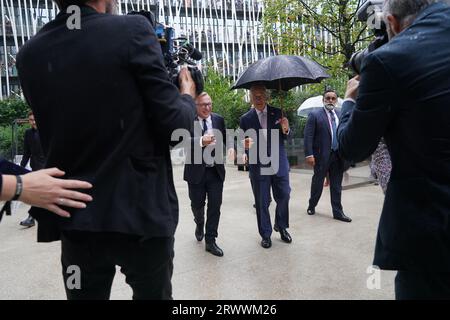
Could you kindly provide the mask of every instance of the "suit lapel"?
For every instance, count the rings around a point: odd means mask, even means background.
[[[273,120],[274,116],[274,113],[272,109],[273,108],[268,105],[267,106],[267,129],[269,130],[273,129],[273,124],[274,124]]]
[[[212,125],[212,129],[219,129],[217,126],[217,122],[213,113],[211,113],[211,119]]]
[[[256,130],[262,129],[257,112],[255,108],[252,108],[252,114],[251,114],[253,121],[255,125]]]
[[[328,117],[324,108],[322,108],[322,112],[320,112],[321,115],[326,124],[326,126],[331,137],[331,130],[329,121]]]

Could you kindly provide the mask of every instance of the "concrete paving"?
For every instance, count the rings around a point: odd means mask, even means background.
[[[332,220],[329,192],[326,188],[314,216],[308,216],[306,212],[311,176],[311,171],[301,170],[291,172],[290,231],[293,238],[293,244],[282,243],[277,232],[272,235],[273,247],[267,250],[260,247],[250,185],[247,172],[240,172],[234,167],[227,168],[227,173],[219,232],[218,245],[224,250],[225,256],[220,259],[204,251],[204,243],[198,243],[194,236],[195,226],[189,204],[187,186],[182,179],[182,166],[175,166],[175,181],[180,203],[180,220],[176,235],[173,286],[173,299],[224,299],[240,299],[244,300],[277,299],[394,299],[394,272],[382,271],[380,275],[379,289],[368,288],[367,283],[371,274],[367,273],[372,261],[377,227],[384,197],[379,186],[367,184],[357,188],[349,188],[343,192],[344,212],[354,220],[350,224]],[[0,299],[65,299],[60,263],[60,243],[41,244],[36,242],[36,228],[24,229],[19,226],[19,221],[26,217],[27,206],[22,204],[11,217],[5,217],[0,225]],[[131,299],[131,290],[125,283],[124,276],[117,269],[111,299]],[[347,186],[368,178],[368,167],[350,169]],[[274,204],[271,208],[273,220]]]

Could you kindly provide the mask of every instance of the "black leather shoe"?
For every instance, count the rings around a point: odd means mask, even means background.
[[[314,215],[315,213],[315,209],[313,208],[308,208],[307,211],[308,215]]]
[[[292,239],[290,235],[287,231],[286,229],[280,229],[276,226],[274,226],[274,231],[279,232],[281,237],[281,240],[287,243],[291,243],[292,241]]]
[[[261,245],[262,247],[267,249],[271,247],[272,245],[271,239],[269,238],[263,238],[261,242]]]
[[[35,226],[35,221],[30,215],[28,218],[23,221],[20,222],[20,225],[26,227],[31,227]]]
[[[197,240],[198,241],[202,241],[204,237],[204,224],[202,223],[198,223],[197,225],[196,223],[195,236]]]
[[[334,216],[334,219],[345,222],[351,222],[352,220],[352,219],[348,217],[344,214],[338,216]]]
[[[219,248],[215,242],[206,242],[205,249],[206,251],[211,253],[212,254],[216,256],[222,257],[224,254],[221,248]]]
[[[287,243],[291,243],[292,241],[292,239],[290,235],[287,231],[286,229],[280,229],[280,232],[281,240]]]

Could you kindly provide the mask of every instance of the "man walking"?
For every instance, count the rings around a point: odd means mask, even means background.
[[[289,165],[286,152],[284,145],[284,141],[288,136],[290,132],[288,119],[282,116],[281,110],[267,105],[268,95],[265,85],[256,84],[251,87],[250,92],[251,103],[255,106],[240,118],[240,128],[245,132],[251,129],[258,134],[254,143],[246,144],[246,149],[249,149],[249,173],[255,200],[258,227],[259,233],[262,239],[261,244],[262,248],[270,248],[272,244],[271,238],[272,228],[269,210],[270,190],[271,188],[276,205],[275,223],[273,229],[280,234],[282,241],[289,243],[293,241],[287,230],[289,226],[289,201],[291,189],[289,183]],[[268,155],[271,163],[265,164],[261,159]],[[271,154],[272,146],[275,146],[276,154]],[[272,140],[272,133],[276,133],[274,136],[277,140]],[[256,148],[256,153],[252,152],[251,148]],[[256,159],[252,157],[252,154],[257,154]]]
[[[226,141],[226,127],[223,117],[217,114],[212,112],[212,101],[210,96],[205,91],[196,98],[197,116],[197,122],[200,126],[200,130],[192,130],[191,135],[191,155],[196,149],[201,148],[202,157],[200,163],[194,163],[194,157],[191,157],[191,161],[185,165],[184,176],[184,180],[188,182],[189,196],[191,203],[191,207],[196,225],[195,236],[198,241],[202,241],[205,237],[205,250],[216,256],[223,257],[223,251],[216,243],[216,239],[218,235],[218,227],[221,213],[220,210],[222,202],[223,187],[225,176],[225,168],[222,156],[219,160],[213,149],[209,158],[204,153],[208,146],[212,147],[217,144],[217,150],[223,151]],[[206,234],[205,233],[205,203],[207,197]],[[220,133],[221,140],[216,137],[215,132]],[[196,132],[201,132],[200,136],[196,136]]]

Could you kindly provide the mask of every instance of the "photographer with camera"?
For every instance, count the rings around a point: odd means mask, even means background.
[[[153,29],[148,20],[141,15],[115,16],[116,0],[56,0],[61,12],[22,47],[17,58],[17,65],[24,94],[34,113],[40,132],[42,146],[47,158],[47,166],[56,166],[65,171],[68,178],[88,181],[94,186],[89,192],[93,199],[85,209],[70,210],[70,219],[60,218],[43,209],[33,208],[31,213],[38,221],[38,241],[45,242],[62,240],[62,255],[63,275],[68,299],[109,299],[112,282],[118,264],[132,289],[134,299],[172,299],[171,279],[173,270],[174,235],[178,220],[178,203],[174,185],[169,148],[172,131],[179,128],[189,129],[193,124],[196,111],[194,100],[196,87],[186,68],[179,73],[179,91],[170,80],[164,63],[160,45]],[[72,5],[80,6],[80,26],[74,29],[70,22],[77,18],[68,13]],[[68,286],[73,265],[80,269],[80,286]]]
[[[450,299],[450,227],[449,222],[450,200],[450,110],[447,97],[450,92],[450,7],[441,1],[425,0],[389,0],[384,3],[383,11],[390,41],[366,56],[362,65],[360,76],[349,81],[338,133],[341,156],[350,161],[362,161],[372,154],[383,136],[392,159],[392,171],[378,231],[374,263],[382,269],[398,270],[395,282],[396,299]]]

